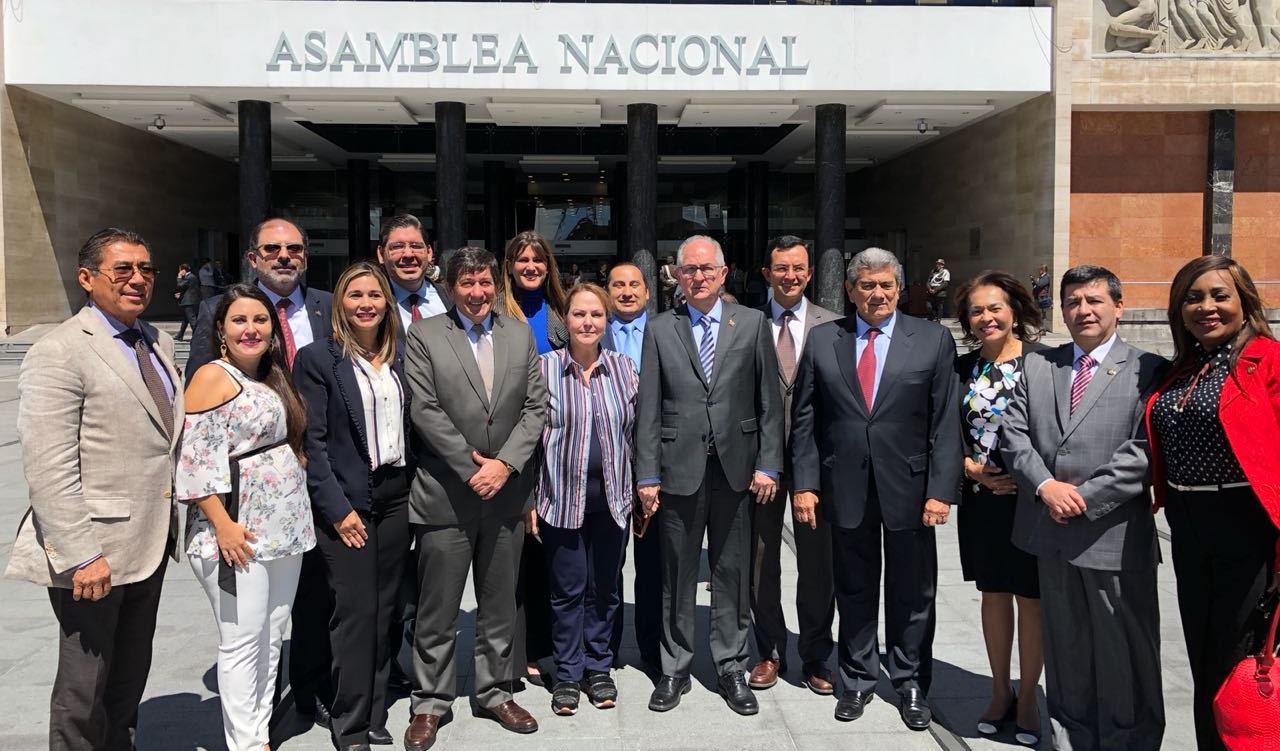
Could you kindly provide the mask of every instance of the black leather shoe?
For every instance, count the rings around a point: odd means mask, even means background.
[[[329,709],[318,698],[314,701],[313,710],[313,720],[316,725],[330,730],[332,724],[332,719]]]
[[[848,722],[860,718],[863,714],[866,704],[870,702],[874,696],[874,691],[845,691],[837,703],[834,715],[837,720]]]
[[[393,745],[393,736],[384,728],[373,728],[371,727],[367,734],[369,744],[374,745]]]
[[[740,715],[756,715],[759,711],[758,702],[749,686],[744,672],[739,670],[734,671],[720,675],[717,682],[718,692],[722,695],[730,708]]]
[[[689,676],[669,676],[665,675],[660,678],[651,695],[648,706],[652,711],[663,712],[673,709],[679,705],[682,695],[689,693],[691,689],[691,682]]]
[[[900,715],[905,725],[910,729],[918,731],[926,730],[931,722],[931,710],[922,690],[918,688],[911,688],[901,693]]]

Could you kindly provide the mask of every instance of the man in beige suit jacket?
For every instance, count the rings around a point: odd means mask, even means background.
[[[138,320],[153,294],[156,271],[146,242],[134,232],[111,228],[93,235],[80,250],[78,278],[90,304],[32,346],[20,369],[18,430],[31,507],[23,518],[5,576],[45,586],[60,627],[59,664],[51,698],[49,748],[60,751],[132,749],[139,706],[149,671],[155,622],[167,552],[173,552],[177,521],[172,499],[173,456],[183,417],[181,383],[173,362],[173,338]]]

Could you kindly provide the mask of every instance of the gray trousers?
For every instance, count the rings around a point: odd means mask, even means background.
[[[444,716],[457,696],[457,675],[455,663],[457,619],[469,572],[472,576],[477,599],[475,622],[475,694],[478,705],[490,709],[513,699],[509,687],[512,675],[516,628],[516,583],[525,531],[523,518],[499,519],[486,517],[461,526],[416,526],[414,531],[418,552],[419,599],[414,634],[414,654],[415,688],[411,697],[411,713]]]
[[[697,587],[703,539],[706,534],[711,581],[711,613],[710,650],[718,674],[744,670],[748,664],[749,595],[751,548],[750,506],[755,502],[748,492],[737,492],[730,487],[717,457],[708,456],[703,485],[691,496],[662,495],[657,522],[661,524],[662,607],[663,613],[661,652],[662,671],[665,675],[688,676],[693,660]]]
[[[1159,617],[1155,570],[1107,571],[1079,568],[1057,558],[1039,557],[1039,574],[1045,638],[1046,684],[1054,747],[1060,751],[1155,751],[1160,748],[1165,727],[1159,649]]]

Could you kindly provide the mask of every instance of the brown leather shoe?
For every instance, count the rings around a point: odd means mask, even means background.
[[[834,692],[834,685],[831,679],[832,677],[829,672],[824,669],[820,671],[807,672],[805,678],[805,684],[813,693],[821,695],[832,695]]]
[[[779,660],[773,659],[762,659],[751,671],[749,681],[750,688],[757,690],[763,690],[773,687],[777,682],[781,665]]]
[[[414,715],[404,735],[404,744],[407,751],[427,751],[435,742],[441,717],[436,715],[424,714]]]
[[[513,701],[508,701],[493,708],[478,707],[476,712],[478,716],[491,718],[500,723],[503,728],[513,732],[525,734],[532,733],[538,730],[538,723],[532,715]]]

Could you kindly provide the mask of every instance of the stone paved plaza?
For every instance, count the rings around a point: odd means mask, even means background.
[[[694,688],[677,710],[659,716],[645,708],[652,683],[634,666],[617,671],[621,703],[615,710],[597,711],[585,703],[576,718],[553,717],[546,690],[531,686],[516,697],[540,720],[540,732],[518,737],[471,715],[467,698],[456,701],[453,721],[443,728],[436,748],[444,751],[503,748],[507,751],[638,749],[742,749],[818,751],[825,749],[1017,749],[1010,735],[993,740],[975,737],[974,723],[988,700],[989,674],[980,630],[978,593],[961,579],[954,524],[938,533],[940,568],[935,680],[931,696],[936,715],[932,732],[911,733],[900,723],[886,677],[863,719],[846,725],[833,719],[834,699],[815,696],[801,686],[793,639],[788,672],[775,688],[759,694],[761,714],[747,719],[732,713],[714,691],[714,676],[705,649],[708,592],[699,595],[701,653],[694,672]],[[216,636],[208,603],[185,562],[168,568],[155,642],[155,658],[140,717],[139,750],[224,749],[214,671]],[[0,707],[0,750],[29,751],[46,748],[49,693],[56,663],[56,626],[44,591],[30,584],[0,580]],[[1194,749],[1190,715],[1190,680],[1176,607],[1171,565],[1159,568],[1167,727],[1164,749]],[[0,364],[0,532],[0,560],[7,560],[18,523],[28,504],[14,425],[17,413],[16,364]],[[326,731],[291,727],[287,721],[276,727],[274,748],[289,751],[331,748]],[[469,591],[459,620],[463,635],[459,654],[464,696],[470,689],[471,630],[474,600]],[[783,547],[783,583],[790,627],[794,630],[794,554]],[[399,699],[393,707],[389,726],[398,747],[408,719],[408,699]],[[637,658],[629,627],[623,658],[630,663]],[[1165,560],[1169,560],[1168,541],[1161,539]]]

